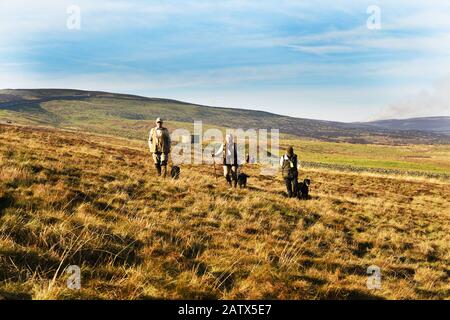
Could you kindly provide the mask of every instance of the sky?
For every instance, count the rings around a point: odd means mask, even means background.
[[[126,0],[39,0],[0,0],[0,88],[67,88],[116,92],[175,99],[207,105],[263,110],[288,116],[349,122],[427,116],[450,116],[450,0],[351,1],[347,0],[322,1],[264,0],[209,0],[160,1]],[[71,6],[76,6],[80,12],[70,10]],[[377,5],[377,13],[369,8]]]

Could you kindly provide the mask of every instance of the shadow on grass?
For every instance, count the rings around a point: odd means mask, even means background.
[[[0,300],[32,300],[32,298],[31,294],[25,293],[15,292],[11,292],[0,289]]]
[[[383,297],[364,291],[356,289],[349,289],[341,288],[337,289],[333,289],[329,290],[323,295],[320,296],[320,299],[331,300],[386,300]]]
[[[6,209],[12,206],[14,202],[14,198],[11,196],[7,194],[6,194],[1,197],[0,198],[0,218],[2,217],[5,210]]]

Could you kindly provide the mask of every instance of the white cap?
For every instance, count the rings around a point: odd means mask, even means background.
[[[156,123],[163,123],[163,120],[162,119],[158,117],[156,120]]]

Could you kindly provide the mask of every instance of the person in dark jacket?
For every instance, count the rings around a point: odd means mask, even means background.
[[[292,145],[287,150],[285,154],[280,159],[280,164],[282,175],[286,185],[287,193],[289,198],[297,196],[298,192],[298,165],[297,156],[294,152]]]

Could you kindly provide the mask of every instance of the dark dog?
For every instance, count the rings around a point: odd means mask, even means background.
[[[171,171],[171,175],[172,179],[178,180],[177,179],[179,178],[180,174],[180,167],[176,166],[172,166]]]
[[[240,188],[245,188],[247,183],[247,178],[251,177],[249,176],[248,175],[244,173],[240,173],[237,178],[238,184]]]
[[[299,182],[298,191],[298,198],[301,199],[305,200],[309,199],[309,187],[311,182],[310,179],[304,179],[304,181],[300,183]]]

